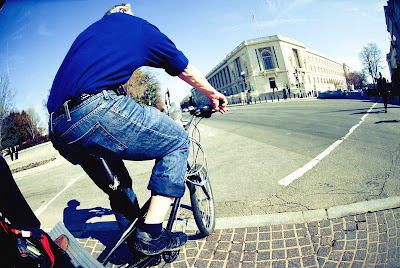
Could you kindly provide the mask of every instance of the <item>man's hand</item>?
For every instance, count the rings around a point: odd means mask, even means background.
[[[216,92],[218,93],[209,97],[210,102],[213,109],[221,113],[222,114],[224,114],[226,111],[227,104],[228,102],[226,98],[223,94]]]
[[[227,100],[225,96],[217,91],[212,86],[200,72],[197,68],[190,64],[186,68],[178,77],[201,92],[206,95],[210,102],[213,109],[220,112],[222,114],[226,112]]]

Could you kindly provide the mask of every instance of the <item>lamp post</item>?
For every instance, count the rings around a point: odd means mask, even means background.
[[[169,89],[167,89],[165,98],[165,104],[167,112],[168,116],[169,114],[169,107],[171,103],[170,102],[170,94]]]
[[[296,83],[296,89],[297,87],[300,95],[301,96],[302,96],[301,93],[300,85],[299,76],[299,72],[297,67],[294,67],[295,72],[293,73],[295,77]]]
[[[245,89],[245,90],[247,97],[247,104],[249,104],[251,97],[250,95],[251,89],[248,85],[248,83],[245,78],[245,72],[243,71],[242,70],[241,74]]]

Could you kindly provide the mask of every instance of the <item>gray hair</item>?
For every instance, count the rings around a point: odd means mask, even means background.
[[[124,13],[127,12],[131,11],[131,6],[128,2],[128,4],[121,3],[123,4],[119,4],[112,7],[104,14],[103,18],[113,13],[122,12]]]

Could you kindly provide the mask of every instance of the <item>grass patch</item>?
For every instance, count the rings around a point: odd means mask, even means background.
[[[43,165],[55,160],[57,159],[53,157],[53,158],[46,160],[45,160],[38,162],[32,163],[28,165],[14,169],[11,170],[12,173],[15,173],[26,170]]]

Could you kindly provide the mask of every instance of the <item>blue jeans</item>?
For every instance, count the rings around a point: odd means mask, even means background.
[[[132,189],[132,181],[124,165],[122,160],[156,160],[148,186],[152,193],[172,197],[182,197],[185,189],[184,181],[189,151],[189,141],[187,133],[173,120],[153,107],[148,107],[137,104],[133,99],[123,96],[118,96],[112,91],[104,91],[94,95],[70,110],[54,119],[52,115],[49,124],[51,141],[60,154],[72,163],[81,165],[96,185],[109,195],[111,206],[120,225],[125,225],[126,219],[133,220],[136,216],[131,208],[135,201],[135,195]],[[105,171],[100,168],[100,161],[97,157],[107,159],[112,169],[117,176],[121,183],[121,188],[127,193],[128,199],[118,191],[110,190]]]

